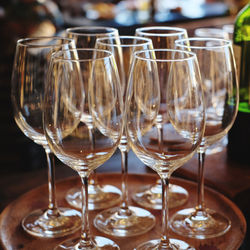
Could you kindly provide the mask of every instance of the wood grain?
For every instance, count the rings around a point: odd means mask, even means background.
[[[20,223],[23,217],[28,213],[37,208],[46,207],[47,203],[47,185],[43,185],[26,193],[8,205],[4,210],[0,216],[0,235],[1,243],[4,249],[11,250],[21,249],[24,250],[48,250],[52,249],[58,244],[67,238],[80,236],[79,230],[74,235],[55,239],[41,239],[30,236],[22,230]],[[246,222],[242,213],[234,203],[224,196],[211,189],[205,188],[205,196],[207,207],[215,209],[222,212],[231,219],[232,225],[231,229],[225,235],[207,240],[197,240],[184,238],[175,234],[171,231],[170,234],[173,237],[184,240],[192,245],[197,249],[203,250],[207,249],[214,250],[221,249],[234,250],[238,249],[243,241],[246,230]],[[156,210],[150,211],[156,216],[156,226],[149,232],[141,236],[126,238],[117,238],[108,236],[101,233],[91,224],[91,233],[94,235],[106,236],[112,239],[120,246],[121,250],[128,250],[132,249],[142,242],[152,239],[156,239],[160,237],[161,231],[161,212]],[[130,174],[128,186],[130,194],[143,185],[154,183],[157,177],[157,174]],[[196,201],[196,183],[177,178],[173,178],[171,182],[181,185],[188,190],[190,196],[188,202],[179,208],[170,210],[170,216],[179,209],[193,207]],[[68,189],[77,185],[81,186],[79,177],[72,177],[61,181],[57,183],[57,188],[58,202],[59,206],[67,206],[65,199],[65,195]],[[100,183],[111,183],[120,188],[121,180],[120,174],[116,173],[102,173],[98,175]],[[91,222],[98,211],[93,211],[89,213]]]

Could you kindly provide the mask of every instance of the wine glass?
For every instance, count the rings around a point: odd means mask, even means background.
[[[204,136],[199,148],[198,153],[199,166],[198,173],[198,198],[196,208],[190,208],[179,211],[171,218],[171,228],[177,233],[193,238],[203,239],[210,238],[222,235],[230,229],[231,223],[229,219],[224,215],[212,209],[206,208],[204,198],[204,166],[206,149],[210,146],[217,142],[227,134],[233,123],[237,114],[239,98],[238,83],[236,77],[235,64],[231,42],[227,40],[214,38],[191,38],[176,41],[177,48],[188,50],[196,52],[200,68],[205,97],[206,109],[206,124]]]
[[[120,206],[110,208],[99,213],[94,220],[94,225],[101,231],[109,235],[123,237],[139,235],[151,230],[155,224],[155,217],[148,211],[142,208],[134,206],[129,206],[128,201],[127,181],[128,175],[128,156],[129,148],[126,135],[124,130],[119,147],[121,154],[122,178],[122,201]],[[125,91],[127,87],[127,83],[132,59],[135,51],[146,49],[152,49],[152,41],[147,38],[132,36],[122,36],[118,37],[97,38],[96,43],[96,48],[105,49],[111,51],[114,55],[116,60],[121,81],[123,100],[125,97]]]
[[[195,249],[187,243],[183,241],[175,239],[169,239],[168,234],[168,186],[171,174],[180,167],[192,157],[196,151],[201,141],[204,132],[205,114],[205,109],[198,64],[195,53],[176,50],[158,49],[135,52],[135,57],[131,71],[127,93],[125,110],[127,117],[126,130],[129,143],[132,149],[141,161],[158,173],[161,179],[162,187],[162,234],[160,240],[153,240],[143,243],[136,248],[137,250],[154,249]],[[154,137],[158,129],[157,121],[159,113],[163,117],[161,122],[164,126],[162,142],[155,141]]]
[[[197,37],[203,37],[208,38],[206,37],[215,38],[220,38],[224,39],[229,40],[230,34],[223,29],[221,28],[198,28],[194,30],[194,36]],[[209,155],[223,151],[227,146],[228,142],[228,137],[226,134],[224,137],[206,149],[206,155]]]
[[[22,221],[22,226],[27,233],[39,237],[52,238],[64,236],[74,232],[80,228],[81,224],[81,215],[79,211],[69,208],[58,208],[56,198],[54,156],[49,148],[43,131],[42,114],[43,109],[42,102],[44,97],[45,83],[46,75],[50,57],[53,52],[61,49],[74,48],[74,40],[58,37],[41,37],[39,38],[31,38],[21,39],[17,41],[16,50],[12,74],[11,96],[14,113],[14,118],[18,126],[26,136],[44,148],[46,154],[48,166],[48,181],[49,201],[48,208],[44,209],[37,209],[26,216]]]
[[[44,116],[45,132],[50,147],[59,159],[78,173],[82,182],[82,228],[81,237],[74,239],[69,239],[58,245],[56,249],[119,249],[118,245],[112,241],[103,237],[90,235],[88,212],[88,177],[94,170],[109,159],[118,147],[122,133],[124,116],[119,77],[113,56],[111,52],[103,50],[91,49],[76,49],[59,52],[53,55],[49,70],[45,101]],[[92,117],[92,133],[95,139],[94,146],[91,142],[88,131],[88,123],[89,117]]]
[[[116,187],[112,185],[99,185],[98,180],[95,174],[94,170],[89,181],[89,202],[88,202],[90,210],[100,209],[104,209],[113,206],[121,201],[121,191]],[[66,37],[74,39],[77,48],[94,48],[97,38],[114,36],[118,36],[119,34],[117,29],[111,27],[91,26],[80,26],[66,29]],[[81,208],[81,190],[77,187],[69,190],[66,195],[66,199],[69,204],[77,208]],[[92,124],[91,117],[89,117],[89,123],[88,121],[89,129],[89,135],[91,139],[91,143],[94,144],[94,139],[92,135]]]
[[[137,28],[135,33],[137,36],[150,38],[153,43],[153,47],[156,49],[175,49],[175,40],[184,38],[188,37],[186,29],[181,28],[177,27],[159,26],[152,26],[150,27],[145,27]],[[161,195],[162,191],[161,185],[161,181],[159,178],[154,185],[147,185],[141,188],[136,192],[132,196],[133,200],[138,204],[144,207],[152,209],[162,209],[162,199]],[[178,185],[174,184],[169,184],[169,208],[174,208],[183,205],[187,201],[188,197],[188,191],[182,187]],[[155,133],[155,140],[160,142],[164,128],[161,123],[161,116],[160,113],[156,121],[158,125],[158,133]]]

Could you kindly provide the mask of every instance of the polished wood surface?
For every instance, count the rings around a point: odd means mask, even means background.
[[[250,166],[237,163],[230,160],[227,154],[227,150],[226,148],[221,152],[205,156],[205,166],[204,170],[205,180],[205,185],[206,185],[215,189],[222,193],[226,196],[235,201],[238,200],[242,193],[250,192]],[[178,169],[178,175],[187,178],[187,179],[197,181],[198,162],[198,158],[196,154],[192,159],[183,166]]]
[[[63,238],[53,239],[41,239],[33,237],[24,232],[20,224],[23,217],[28,213],[37,208],[46,207],[47,203],[47,186],[43,185],[26,193],[11,203],[5,208],[0,217],[0,236],[2,245],[5,249],[42,250],[48,250],[52,249],[63,240],[72,236],[68,236]],[[184,240],[192,245],[197,249],[220,249],[235,250],[239,248],[243,241],[246,230],[246,222],[242,213],[236,205],[227,198],[219,193],[209,188],[206,188],[206,200],[209,207],[224,213],[232,222],[232,227],[225,235],[211,239],[205,240],[198,240],[185,238],[177,235],[170,231],[170,236]],[[156,210],[150,211],[156,216],[156,225],[152,230],[145,234],[140,236],[126,238],[108,237],[115,241],[120,246],[121,250],[128,250],[132,249],[142,242],[152,239],[156,239],[160,237],[161,231],[161,212]],[[157,174],[130,174],[128,179],[129,195],[143,185],[156,183]],[[74,186],[80,186],[80,181],[79,177],[71,177],[57,183],[58,204],[61,206],[67,206],[65,199],[65,195],[68,189]],[[196,200],[196,183],[177,178],[173,178],[171,182],[181,185],[189,191],[190,196],[188,202],[179,208],[170,210],[170,216],[179,209],[186,207],[194,207]],[[117,173],[99,173],[98,177],[100,184],[111,183],[120,188],[121,180],[121,175]],[[92,235],[99,235],[106,236],[95,229],[91,222],[91,229]],[[98,211],[90,211],[90,221],[92,221]],[[80,232],[76,232],[73,236],[78,237]]]

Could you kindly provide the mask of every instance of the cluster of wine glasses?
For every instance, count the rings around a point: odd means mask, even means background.
[[[206,149],[224,137],[231,127],[236,117],[238,102],[238,88],[231,42],[225,39],[209,38],[188,38],[187,31],[181,28],[151,26],[136,29],[134,36],[120,36],[117,29],[109,27],[82,27],[68,28],[62,37],[51,37],[29,38],[18,40],[12,75],[12,90],[11,94],[15,121],[24,134],[35,142],[44,147],[48,162],[48,179],[49,201],[48,208],[41,208],[28,214],[22,221],[22,228],[31,235],[44,238],[55,238],[72,234],[81,228],[81,237],[67,239],[59,244],[55,249],[119,249],[118,245],[108,237],[91,235],[88,210],[101,210],[93,220],[93,224],[100,232],[112,237],[128,237],[142,235],[149,231],[155,226],[156,220],[154,216],[148,209],[162,210],[162,232],[158,239],[145,242],[135,248],[139,250],[154,249],[194,249],[187,241],[169,238],[169,226],[177,234],[191,238],[204,239],[219,236],[227,232],[231,226],[230,219],[211,209],[205,207],[204,196],[204,163]],[[198,192],[196,207],[178,211],[172,218],[168,219],[168,210],[184,204],[188,199],[188,192],[183,187],[169,183],[172,173],[194,156],[198,151]],[[132,193],[132,199],[138,206],[130,205],[128,197],[128,153],[131,148],[139,159],[158,174],[159,178],[155,185],[142,187]],[[69,205],[68,209],[57,206],[55,180],[54,155],[65,164],[75,170],[80,176],[82,188],[73,187],[67,193],[65,198]],[[112,185],[100,185],[94,171],[110,158],[118,148],[121,154],[121,190]]]

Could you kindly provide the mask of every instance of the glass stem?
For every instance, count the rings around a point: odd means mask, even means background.
[[[46,148],[45,146],[45,151],[47,160],[48,170],[48,185],[49,203],[47,212],[47,216],[59,216],[59,212],[57,207],[56,196],[55,177],[55,166],[54,155],[47,146]]]
[[[82,194],[82,225],[81,236],[79,246],[78,250],[79,249],[84,249],[93,247],[93,243],[90,236],[89,220],[88,213],[88,177],[86,176],[81,176],[82,186],[81,190]]]
[[[96,175],[96,171],[95,170],[91,173],[89,181],[89,184],[94,186],[97,185],[98,185],[98,183]]]
[[[124,211],[122,212],[128,213],[128,191],[127,187],[128,171],[128,150],[127,139],[125,135],[123,135],[121,139],[120,146],[119,146],[121,154],[121,162],[122,180],[122,198],[121,209]]]
[[[198,181],[197,179],[198,185],[198,199],[196,209],[197,212],[205,212],[204,195],[204,169],[205,155],[205,151],[201,151],[199,152],[198,153]]]
[[[162,115],[157,115],[156,121],[157,133],[157,137],[159,149],[162,151],[163,143],[163,130],[162,121],[163,123],[162,119]]]
[[[162,188],[162,234],[160,243],[158,249],[160,250],[171,249],[168,233],[168,195],[169,181],[169,177],[165,177],[165,176],[161,178]]]
[[[91,125],[88,126],[89,138],[89,140],[91,144],[91,149],[94,150],[95,146],[95,140],[92,130],[93,126],[91,122]],[[96,176],[96,172],[95,170],[90,174],[89,183],[89,184],[94,186],[98,185],[98,181]]]
[[[162,115],[158,114],[160,115],[157,115],[156,121],[157,133],[157,139],[159,148],[162,153],[163,143],[163,130],[162,121],[163,123],[162,119]],[[162,180],[157,180],[156,185],[160,186],[158,187],[162,186],[161,181]]]
[[[122,174],[122,202],[121,207],[124,209],[128,209],[128,197],[127,182],[127,178],[128,176],[127,171],[128,173],[127,169],[128,153],[125,151],[121,151],[121,156]]]

